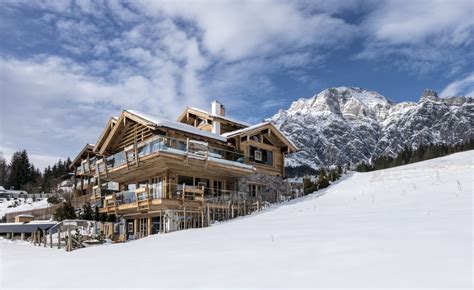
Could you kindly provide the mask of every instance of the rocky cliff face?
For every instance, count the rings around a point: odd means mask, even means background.
[[[287,158],[287,166],[295,167],[302,165],[308,165],[314,168],[336,164],[367,162],[376,157],[383,155],[395,155],[406,146],[415,148],[421,144],[438,143],[447,143],[451,144],[466,141],[472,138],[473,112],[473,100],[469,97],[459,97],[439,98],[435,91],[425,90],[418,102],[408,102],[394,103],[378,93],[355,87],[339,87],[327,89],[309,99],[302,98],[292,103],[288,110],[281,110],[268,120],[274,124],[304,150]]]

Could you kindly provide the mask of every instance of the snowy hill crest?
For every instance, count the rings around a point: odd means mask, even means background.
[[[472,98],[459,96],[446,98],[440,98],[435,91],[425,90],[418,102],[406,102],[396,103],[376,92],[356,87],[339,87],[327,89],[308,99],[302,98],[292,103],[288,110],[280,110],[272,117],[268,119],[291,138],[303,151],[293,155],[287,159],[287,166],[309,165],[314,168],[336,164],[357,163],[363,161],[367,162],[376,157],[387,154],[393,156],[406,146],[417,148],[420,144],[439,143],[446,143],[451,144],[466,141],[472,138],[473,112]]]

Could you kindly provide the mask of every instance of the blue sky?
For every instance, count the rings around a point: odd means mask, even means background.
[[[417,101],[424,88],[434,89],[441,95],[474,95],[474,5],[472,1],[401,0],[391,1],[181,1],[2,1],[0,8],[0,61],[1,124],[0,149],[7,158],[16,150],[26,148],[37,166],[43,167],[61,157],[73,157],[85,143],[94,143],[109,116],[117,116],[122,109],[134,109],[174,119],[188,105],[209,109],[211,100],[217,99],[225,104],[229,115],[253,123],[272,115],[280,108],[286,108],[299,97],[310,97],[326,88],[336,86],[357,86],[376,91],[395,101]]]

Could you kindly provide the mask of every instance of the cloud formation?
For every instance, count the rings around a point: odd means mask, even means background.
[[[344,66],[354,66],[355,62],[381,63],[386,67],[421,75],[429,74],[441,67],[451,79],[463,74],[472,62],[473,32],[473,4],[469,1],[269,1],[147,1],[4,1],[0,10],[6,28],[16,33],[0,35],[6,40],[0,45],[1,132],[0,145],[3,151],[25,148],[37,155],[58,156],[72,156],[86,143],[93,143],[109,117],[120,113],[122,109],[135,109],[172,118],[188,105],[207,109],[211,100],[218,98],[238,117],[251,122],[258,121],[294,98],[295,86],[306,86],[312,90],[324,72],[345,74]],[[446,93],[461,93],[469,88],[465,79],[445,88]],[[331,67],[330,62],[343,62],[340,67]]]
[[[444,97],[455,96],[463,95],[466,96],[473,97],[474,99],[474,73],[470,74],[464,78],[459,80],[456,80],[448,84],[443,90],[440,95]]]

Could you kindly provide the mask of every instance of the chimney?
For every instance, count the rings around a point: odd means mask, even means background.
[[[214,100],[211,104],[211,111],[212,115],[223,116],[225,116],[225,109],[223,105],[219,102],[216,100]]]
[[[214,100],[211,104],[211,114],[215,116],[224,116],[225,114],[225,110],[223,105],[218,102],[219,101]],[[220,121],[214,119],[212,125],[212,133],[221,135]]]

